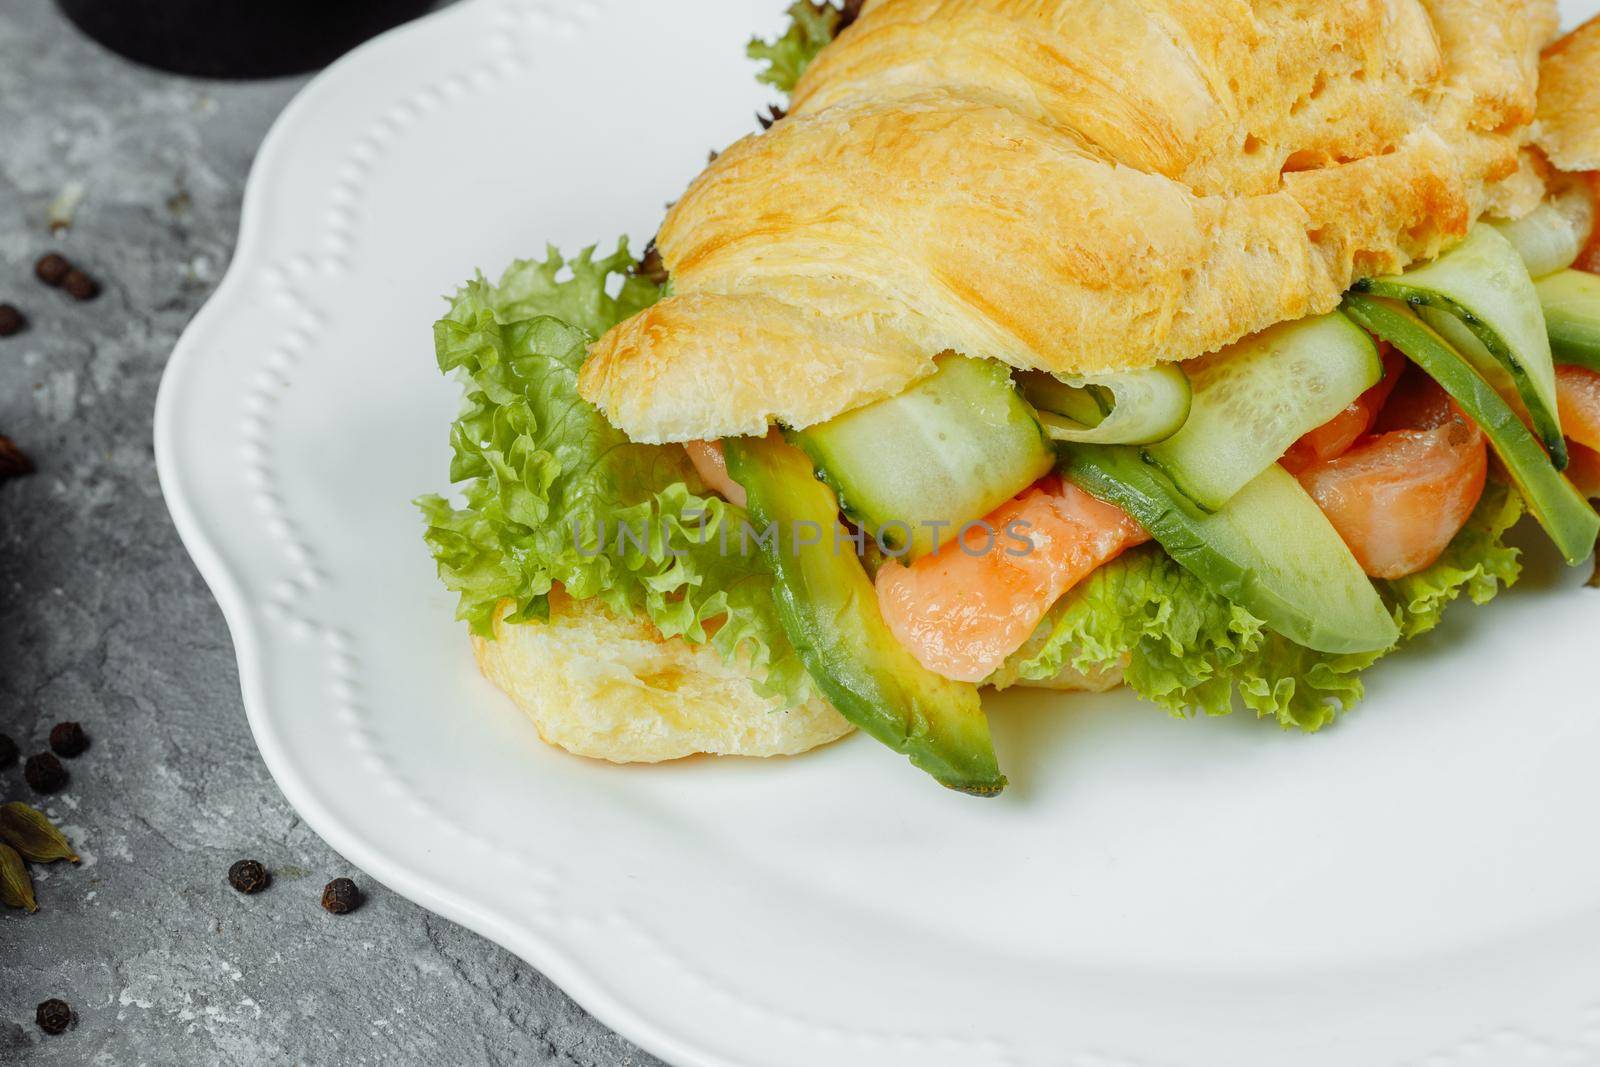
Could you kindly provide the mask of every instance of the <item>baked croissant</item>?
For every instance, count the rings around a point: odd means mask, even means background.
[[[1600,19],[1553,44],[1555,8],[1542,0],[1400,0],[1128,3],[1124,0],[869,0],[861,17],[821,50],[794,91],[790,116],[722,153],[672,210],[657,238],[674,293],[621,323],[592,345],[579,390],[635,441],[662,442],[764,433],[773,420],[799,429],[904,390],[949,350],[1073,376],[1189,359],[1272,325],[1334,308],[1352,281],[1435,256],[1483,214],[1517,219],[1564,185],[1558,170],[1600,170]],[[820,694],[789,710],[745,684],[762,673],[754,662],[721,660],[711,649],[554,589],[547,622],[510,622],[505,601],[492,623],[496,639],[474,638],[480,668],[533,718],[546,740],[577,753],[617,761],[654,761],[702,752],[772,755],[805,751],[853,729]],[[1020,669],[1028,645],[986,681],[1103,690],[1139,668],[1127,657],[1042,678]],[[701,469],[709,487],[729,496],[731,484]]]
[[[861,17],[818,57],[796,89],[791,116],[722,153],[672,209],[657,239],[676,293],[620,325],[594,344],[580,391],[635,441],[662,442],[762,433],[772,420],[800,428],[903,390],[948,349],[1071,376],[1192,358],[1276,323],[1332,309],[1352,282],[1434,256],[1483,212],[1521,215],[1544,193],[1538,158],[1525,150],[1536,109],[1539,51],[1557,31],[1556,5],[1544,0],[1164,0],[869,0]]]

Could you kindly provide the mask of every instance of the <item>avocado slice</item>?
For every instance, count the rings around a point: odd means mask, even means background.
[[[820,690],[847,720],[899,753],[947,787],[977,796],[998,796],[1007,782],[1000,772],[976,686],[944,678],[924,668],[893,635],[879,613],[876,593],[849,541],[837,536],[839,509],[835,493],[819,479],[806,455],[774,435],[764,438],[735,438],[723,442],[729,474],[744,487],[763,555],[774,572],[776,606],[785,631]]]
[[[1144,460],[1136,449],[1116,446],[1063,445],[1060,449],[1062,474],[1089,493],[1122,508],[1139,521],[1165,550],[1215,592],[1249,611],[1281,635],[1308,648],[1333,654],[1379,651],[1395,644],[1400,633],[1374,586],[1317,505],[1290,474],[1274,463],[1239,491],[1218,512],[1206,513],[1184,495],[1160,469]]]
[[[1506,383],[1521,397],[1557,471],[1567,466],[1567,446],[1560,427],[1551,350],[1538,294],[1522,259],[1510,242],[1490,225],[1475,226],[1461,243],[1432,261],[1398,275],[1360,280],[1351,289],[1352,293],[1400,299],[1419,310],[1422,317],[1486,375]]]
[[[1535,287],[1540,299],[1553,355],[1557,362],[1600,371],[1600,275],[1568,268],[1535,281]]]
[[[1466,359],[1405,305],[1352,293],[1343,301],[1346,313],[1377,336],[1390,342],[1439,384],[1482,429],[1532,511],[1569,564],[1578,565],[1592,553],[1600,527],[1600,518],[1573,485],[1557,470],[1535,436],[1488,381]]]

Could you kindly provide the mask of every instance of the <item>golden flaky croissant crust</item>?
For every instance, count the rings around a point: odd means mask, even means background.
[[[1541,62],[1537,121],[1534,130],[1534,139],[1558,168],[1575,171],[1600,169],[1600,17],[1591,20],[1546,49]]]
[[[1540,193],[1522,153],[1535,112],[1538,54],[1556,30],[1555,4],[1537,0],[879,0],[818,57],[797,88],[790,117],[720,155],[671,211],[657,239],[677,294],[613,329],[593,347],[580,390],[634,439],[654,442],[758,433],[773,419],[798,428],[901,390],[949,349],[1064,374],[1092,373],[1193,357],[1277,322],[1331,309],[1352,281],[1434,255],[1484,210],[1518,214]]]

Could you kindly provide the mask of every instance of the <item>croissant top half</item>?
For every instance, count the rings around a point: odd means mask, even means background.
[[[1352,281],[1433,256],[1481,213],[1522,214],[1542,195],[1541,162],[1524,149],[1535,114],[1539,51],[1557,29],[1554,3],[1525,0],[870,0],[861,18],[821,53],[796,89],[791,116],[720,154],[670,212],[657,239],[676,292],[600,338],[581,374],[581,392],[634,440],[655,442],[761,433],[772,419],[799,428],[902,390],[948,349],[1066,375],[1110,371],[1193,357],[1278,322],[1332,309]]]

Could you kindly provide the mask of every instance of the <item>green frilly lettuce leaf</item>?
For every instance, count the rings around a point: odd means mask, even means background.
[[[711,643],[726,658],[752,667],[758,691],[796,703],[809,693],[809,680],[784,633],[773,606],[771,572],[736,533],[745,513],[705,490],[681,447],[633,444],[577,393],[577,377],[590,343],[616,323],[659,299],[660,287],[630,271],[633,262],[624,240],[611,255],[596,259],[591,248],[568,261],[552,248],[545,259],[514,262],[496,285],[479,277],[463,285],[434,329],[440,370],[457,375],[465,387],[465,406],[451,430],[451,480],[462,484],[459,505],[434,494],[418,498],[439,576],[459,597],[457,615],[488,638],[500,603],[510,601],[509,622],[547,619],[551,589],[558,583],[576,599],[598,599],[616,613],[645,614],[664,635]]]
[[[829,3],[799,0],[788,8],[790,25],[784,34],[768,42],[758,37],[751,40],[746,49],[749,58],[767,64],[757,75],[757,80],[776,88],[785,94],[791,93],[806,68],[819,52],[835,38],[843,18],[843,11]]]
[[[1068,667],[1090,675],[1121,666],[1126,683],[1144,698],[1176,714],[1228,714],[1239,704],[1288,727],[1316,731],[1362,698],[1363,687],[1358,674],[1386,653],[1327,655],[1296,645],[1270,630],[1249,612],[1214,594],[1153,543],[1127,553],[1091,576],[1054,608],[1029,641],[997,674],[996,683],[1048,679]],[[1433,629],[1448,604],[1463,594],[1483,604],[1519,577],[1518,551],[1504,543],[1503,536],[1524,511],[1521,499],[1501,483],[1491,482],[1469,521],[1434,565],[1402,580],[1377,583],[1400,628],[1403,643]]]

